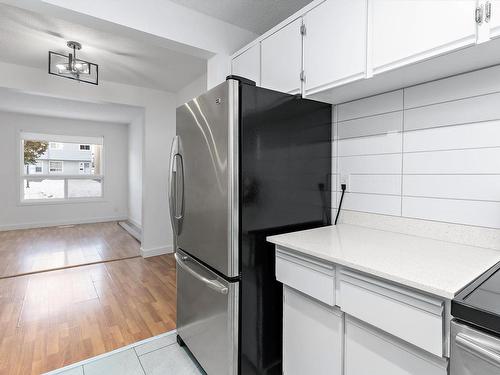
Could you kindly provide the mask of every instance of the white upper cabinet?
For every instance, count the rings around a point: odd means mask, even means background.
[[[485,24],[488,25],[489,23],[490,31],[490,38],[500,37],[500,0],[490,0],[485,3]]]
[[[249,79],[255,81],[258,86],[260,85],[260,43],[258,43],[253,46],[239,55],[232,59],[232,74],[244,77]]]
[[[305,90],[306,95],[364,78],[366,74],[367,7],[367,0],[327,0],[306,14],[304,18],[305,29],[304,46]]]
[[[301,92],[301,86],[302,82],[300,78],[302,69],[302,37],[301,32],[302,18],[299,18],[284,27],[261,42],[262,63],[261,70],[261,86],[278,91],[295,94]]]
[[[369,43],[372,55],[368,57],[375,74],[425,59],[476,43],[476,23],[475,18],[476,0],[370,0],[369,19],[369,28],[371,37]]]

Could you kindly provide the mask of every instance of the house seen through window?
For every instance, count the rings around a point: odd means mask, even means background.
[[[51,150],[62,150],[63,148],[63,144],[59,142],[49,142],[49,146]]]
[[[63,161],[49,161],[49,169],[50,173],[62,173],[63,171]]]
[[[102,137],[94,137],[39,134],[23,132],[21,136],[21,144],[23,155],[21,169],[21,201],[37,201],[83,199],[101,198],[103,194],[103,169],[102,164],[103,142]]]

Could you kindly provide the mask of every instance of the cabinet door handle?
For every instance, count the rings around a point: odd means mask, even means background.
[[[491,1],[487,1],[485,7],[485,22],[487,22],[488,23],[491,19],[492,10],[492,6]]]
[[[484,7],[484,5],[481,5],[477,7],[475,11],[475,22],[479,25],[481,25],[483,21]]]

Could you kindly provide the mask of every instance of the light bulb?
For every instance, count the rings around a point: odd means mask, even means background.
[[[61,74],[66,74],[70,72],[69,68],[67,64],[56,64],[56,68],[58,69],[58,73]]]
[[[86,63],[80,62],[78,61],[74,63],[74,70],[80,73],[88,74],[89,72],[89,65]]]

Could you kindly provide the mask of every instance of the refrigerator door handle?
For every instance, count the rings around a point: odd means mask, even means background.
[[[178,221],[178,225],[184,216],[184,187],[185,189],[184,182],[184,161],[182,155],[179,153],[174,157],[180,161],[181,162],[177,165],[176,163],[177,172],[176,170],[176,180],[178,176],[181,183],[181,187],[178,192],[177,187],[178,189],[179,185],[176,185],[176,195],[175,200],[179,199],[180,205],[180,211],[178,215],[176,211],[176,216],[175,216]],[[181,193],[180,199],[177,193]]]
[[[174,234],[178,234],[178,228],[176,214],[175,212],[176,208],[176,187],[177,183],[176,178],[176,158],[178,154],[179,150],[179,140],[178,136],[175,136],[172,142],[170,158],[169,169],[168,197],[169,203],[169,208],[171,220],[172,227]]]
[[[204,283],[210,288],[222,294],[228,294],[228,288],[218,281],[216,280],[212,280],[206,277],[201,275],[194,270],[188,265],[186,263],[189,259],[188,257],[179,255],[179,252],[174,254],[177,264],[194,277]]]

